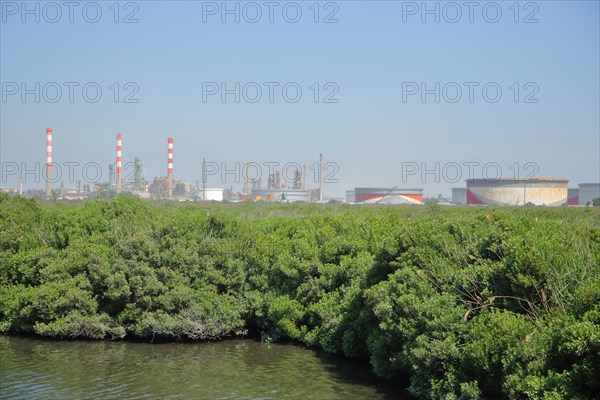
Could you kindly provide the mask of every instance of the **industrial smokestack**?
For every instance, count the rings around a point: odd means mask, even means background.
[[[121,193],[122,189],[122,136],[119,132],[117,135],[116,159],[116,189],[117,193]]]
[[[46,196],[52,196],[52,161],[52,137],[53,133],[52,128],[47,128],[46,132],[47,136],[46,141]]]
[[[320,153],[319,170],[319,202],[323,202],[323,153]]]
[[[172,138],[168,138],[168,164],[167,185],[168,183],[167,193],[168,197],[172,197],[173,193],[173,140]]]

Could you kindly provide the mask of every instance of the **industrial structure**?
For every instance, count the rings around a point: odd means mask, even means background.
[[[391,188],[375,188],[361,187],[354,190],[354,203],[371,204],[423,204],[423,189],[403,189],[395,187]]]
[[[173,196],[173,140],[172,138],[168,138],[168,160],[167,183],[167,194],[168,198]]]
[[[46,196],[50,197],[52,194],[52,160],[53,154],[52,156],[53,150],[52,144],[53,138],[53,133],[52,128],[47,128],[46,131]]]
[[[122,136],[119,132],[117,135],[117,145],[116,152],[117,150],[116,159],[116,192],[121,194],[122,188]]]
[[[178,180],[174,182],[172,192],[174,196],[190,196],[192,193],[192,189],[186,180]]]
[[[262,182],[260,178],[254,179],[247,179],[245,192],[242,196],[243,201],[291,202],[312,202],[310,203],[322,202],[323,197],[322,190],[323,180],[319,178],[319,188],[311,189],[307,188],[307,167],[305,163],[302,172],[299,168],[295,169],[293,177],[287,177],[282,178],[282,173],[278,170],[271,172],[267,178],[267,189],[262,188]],[[319,154],[319,173],[322,174],[323,166],[323,154]],[[247,176],[250,177],[250,162],[247,165]]]
[[[355,190],[346,190],[346,195],[345,202],[349,204],[354,203],[355,203]]]
[[[167,138],[167,177],[155,177],[151,184],[143,177],[143,166],[141,160],[136,156],[133,167],[133,181],[123,182],[123,134],[117,133],[116,139],[116,162],[108,165],[108,181],[94,183],[96,189],[92,190],[89,183],[76,182],[76,189],[65,189],[64,183],[60,181],[60,188],[53,190],[54,177],[53,152],[53,129],[47,127],[46,131],[45,196],[69,199],[83,199],[102,191],[121,193],[125,191],[142,198],[171,198],[177,200],[220,201],[262,201],[285,202],[323,202],[323,177],[324,163],[323,153],[319,153],[318,170],[318,187],[309,188],[307,184],[307,166],[296,168],[292,177],[282,176],[282,172],[278,170],[272,171],[267,178],[266,188],[262,188],[263,184],[261,177],[254,179],[248,178],[242,193],[233,191],[233,186],[229,189],[207,188],[205,161],[202,162],[202,185],[197,181],[195,186],[190,186],[186,180],[174,180],[174,142],[172,137]],[[600,197],[600,183],[581,183],[578,188],[567,188],[568,180],[551,178],[532,178],[528,179],[468,179],[465,187],[452,188],[452,204],[469,204],[478,205],[485,204],[519,206],[532,204],[549,206],[572,205],[590,205]],[[360,187],[346,191],[346,203],[369,204],[423,204],[425,200],[422,189],[410,189],[394,187]],[[23,194],[23,178],[20,174],[18,191],[0,187],[0,191]],[[44,196],[42,189],[27,192],[36,196]],[[439,194],[435,202],[440,204],[440,199],[447,201]],[[251,165],[249,161],[247,174],[249,178]]]
[[[522,206],[527,204],[553,206],[559,206],[567,203],[567,189],[568,179],[541,178],[521,179],[512,179],[471,179],[467,180],[467,204],[489,204],[513,206]]]
[[[108,180],[93,183],[94,191],[87,182],[82,186],[82,181],[76,180],[76,190],[66,190],[62,181],[60,188],[53,191],[53,133],[52,128],[46,128],[46,150],[45,177],[46,187],[45,194],[47,198],[54,195],[67,200],[79,200],[88,198],[92,195],[107,192],[121,193],[125,190],[140,198],[157,198],[166,197],[178,200],[198,200],[223,201],[225,189],[216,188],[206,188],[206,184],[203,165],[203,185],[201,190],[199,186],[191,187],[186,180],[175,180],[173,175],[174,165],[174,141],[170,136],[167,141],[167,177],[156,177],[151,184],[143,176],[143,166],[141,160],[136,156],[133,165],[133,181],[124,183],[123,174],[123,136],[120,132],[116,134],[115,162],[108,164]],[[19,194],[23,194],[22,183],[22,177],[19,176]],[[232,190],[228,194],[228,199],[235,201],[236,197]],[[42,193],[38,191],[34,190],[29,193],[38,196]],[[8,189],[2,188],[2,191],[13,193]],[[296,181],[294,187],[299,186]],[[296,179],[302,177],[297,175]]]
[[[137,192],[148,192],[148,182],[144,179],[142,171],[143,165],[139,157],[134,157],[134,164],[133,183],[131,189]]]
[[[593,200],[600,197],[600,183],[580,183],[579,186],[579,205],[588,205],[592,204]]]
[[[273,189],[257,189],[252,191],[251,199],[254,201],[270,201],[293,202],[314,202],[320,197],[317,195],[311,195],[311,190],[288,188],[283,188],[277,189],[271,188]],[[313,193],[317,194],[318,190]]]
[[[282,176],[281,172],[277,170],[269,174],[266,189],[261,188],[262,184],[260,179],[252,181],[248,179],[247,198],[248,201],[258,201],[297,202],[314,202],[321,201],[322,197],[321,193],[321,189],[306,189],[306,164],[303,172],[298,169],[294,170],[294,175],[291,180],[285,179],[287,181],[282,183]],[[320,162],[322,162],[322,153],[320,156]]]
[[[149,193],[155,197],[167,197],[171,198],[175,196],[182,197],[190,196],[193,192],[190,186],[187,181],[181,180],[174,180],[172,176],[164,177],[155,177],[152,183],[150,184],[148,189]]]
[[[220,188],[206,188],[196,189],[194,198],[198,201],[224,201],[224,189]]]
[[[465,188],[452,188],[452,204],[467,204],[467,189]]]

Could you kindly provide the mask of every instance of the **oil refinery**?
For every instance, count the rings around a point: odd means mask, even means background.
[[[53,128],[46,128],[46,155],[44,167],[45,191],[29,191],[28,196],[82,200],[105,192],[119,194],[125,192],[144,199],[170,199],[180,201],[193,201],[288,202],[323,203],[323,179],[318,179],[318,187],[308,188],[307,167],[296,166],[292,178],[282,177],[282,170],[273,170],[269,172],[266,188],[262,188],[262,178],[250,178],[250,163],[246,164],[247,171],[245,185],[240,192],[234,192],[233,188],[207,187],[205,160],[202,161],[202,184],[198,180],[193,187],[186,180],[174,179],[174,138],[168,137],[166,141],[166,175],[154,177],[151,182],[144,178],[142,161],[138,157],[134,158],[133,171],[128,182],[124,182],[123,173],[124,136],[120,133],[116,134],[115,162],[108,165],[108,180],[92,184],[75,181],[75,190],[67,190],[61,182],[60,189],[53,189],[53,183],[61,171],[54,171],[53,152]],[[581,183],[576,187],[568,187],[569,180],[562,178],[534,178],[522,179],[499,178],[495,179],[466,179],[466,187],[453,187],[451,199],[446,200],[439,194],[433,201],[440,204],[522,206],[528,205],[545,206],[587,206],[600,198],[600,183]],[[341,201],[350,204],[408,205],[421,205],[433,199],[424,197],[424,190],[419,188],[391,187],[358,187],[347,191]],[[23,179],[19,175],[19,190],[0,188],[1,191],[23,195]],[[311,168],[318,168],[318,176],[323,176],[323,155],[321,152],[318,164]]]
[[[269,174],[267,188],[263,189],[261,179],[247,179],[247,184],[243,191],[237,193],[230,189],[207,187],[205,161],[202,161],[202,185],[198,181],[194,187],[184,180],[175,179],[174,173],[175,157],[175,140],[171,137],[167,138],[166,153],[167,168],[166,175],[154,177],[151,182],[144,179],[142,162],[138,157],[134,158],[132,180],[124,183],[123,172],[124,135],[120,133],[116,134],[115,162],[108,165],[108,181],[80,185],[81,181],[76,181],[74,190],[66,190],[63,184],[58,188],[52,188],[56,177],[52,174],[55,167],[53,160],[53,128],[46,128],[46,156],[43,174],[46,186],[44,194],[45,198],[60,198],[68,200],[82,200],[104,192],[113,192],[117,194],[127,192],[134,196],[146,199],[170,199],[180,201],[244,201],[307,202],[315,203],[322,201],[322,183],[316,188],[307,188],[307,168],[305,164],[303,171],[297,168],[294,172],[293,178],[289,183],[280,170],[275,170]],[[22,183],[22,175],[19,179],[19,191],[0,188],[1,191],[23,195]],[[319,174],[323,172],[323,153],[319,157]],[[29,193],[35,196],[40,196],[40,192],[34,190]],[[247,163],[248,169],[251,163]]]

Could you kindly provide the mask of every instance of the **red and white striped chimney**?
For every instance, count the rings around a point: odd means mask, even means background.
[[[172,197],[173,193],[173,140],[172,138],[168,138],[168,172],[167,176],[168,186],[168,193],[167,193],[169,197]]]
[[[53,133],[52,128],[47,128],[46,131],[46,190],[46,195],[51,197],[52,193],[52,137]]]
[[[116,159],[116,190],[119,194],[122,190],[122,136],[119,132],[117,135]]]

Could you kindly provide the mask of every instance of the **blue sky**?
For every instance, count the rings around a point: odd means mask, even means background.
[[[426,7],[440,9],[438,24],[433,14],[421,15],[423,2],[365,1],[319,2],[319,23],[315,23],[314,2],[276,2],[271,24],[265,2],[226,2],[228,8],[240,8],[240,22],[236,24],[234,15],[220,15],[224,2],[178,1],[119,2],[119,23],[114,22],[114,1],[98,2],[81,12],[87,2],[80,2],[69,23],[68,8],[58,3],[63,16],[55,23],[47,22],[56,12],[40,3],[40,23],[34,21],[35,15],[22,15],[21,2],[2,2],[0,76],[2,83],[0,160],[3,166],[2,186],[17,186],[17,175],[6,174],[8,162],[30,167],[44,160],[46,126],[54,129],[54,162],[98,163],[105,171],[114,158],[116,132],[123,133],[124,163],[141,156],[147,178],[166,174],[166,143],[169,136],[175,139],[175,176],[193,183],[200,178],[201,158],[231,169],[236,162],[316,163],[320,152],[340,169],[334,176],[340,183],[326,183],[325,194],[338,195],[355,186],[391,186],[424,188],[427,195],[450,194],[450,187],[462,186],[469,170],[463,163],[475,162],[475,177],[481,177],[486,163],[493,176],[499,165],[504,177],[513,177],[517,162],[520,177],[534,170],[523,167],[527,162],[536,164],[535,176],[569,178],[571,184],[600,181],[599,1],[557,1],[523,2],[477,2],[471,24],[465,2],[428,2]],[[202,96],[206,82],[224,83],[229,89],[255,81],[264,91],[256,104],[228,94],[223,103],[219,94]],[[94,81],[103,91],[98,103],[90,103],[83,98],[81,86]],[[303,90],[297,103],[285,101],[281,88],[292,81]],[[40,103],[32,95],[10,94],[14,83],[33,89],[40,82]],[[224,181],[216,175],[209,178],[209,186],[242,188],[230,173]],[[435,102],[435,95],[406,94],[409,87],[434,89],[439,81],[440,102]],[[51,86],[45,97],[42,88],[51,81],[63,86],[62,95],[56,103],[46,101],[55,95]],[[491,101],[497,86],[503,91],[497,102],[486,101],[481,88],[488,83]],[[134,96],[138,103],[122,102],[133,86],[123,88],[130,81],[140,89]],[[440,174],[407,174],[408,168],[435,170],[438,162]],[[72,104],[64,82],[78,82]],[[273,102],[269,102],[266,82],[277,82]],[[323,99],[337,87],[336,103],[325,103]],[[257,23],[245,21],[254,17],[257,3],[263,14]],[[133,11],[138,23],[122,23],[125,16]],[[473,102],[469,102],[467,82],[474,82]],[[95,17],[96,7],[103,12],[97,24],[85,21]],[[29,176],[25,188],[43,187]],[[455,23],[449,22],[455,15],[457,3],[463,16]],[[453,104],[456,86],[462,87],[462,98]],[[453,183],[457,164],[461,166],[461,181]],[[289,23],[298,8],[303,12],[298,22]],[[114,102],[114,81],[119,87],[118,103]],[[322,22],[332,12],[337,23]],[[318,102],[314,103],[315,81],[319,88]],[[246,98],[255,96],[251,84]],[[493,23],[498,8],[503,14]],[[524,23],[528,16],[538,23]]]

